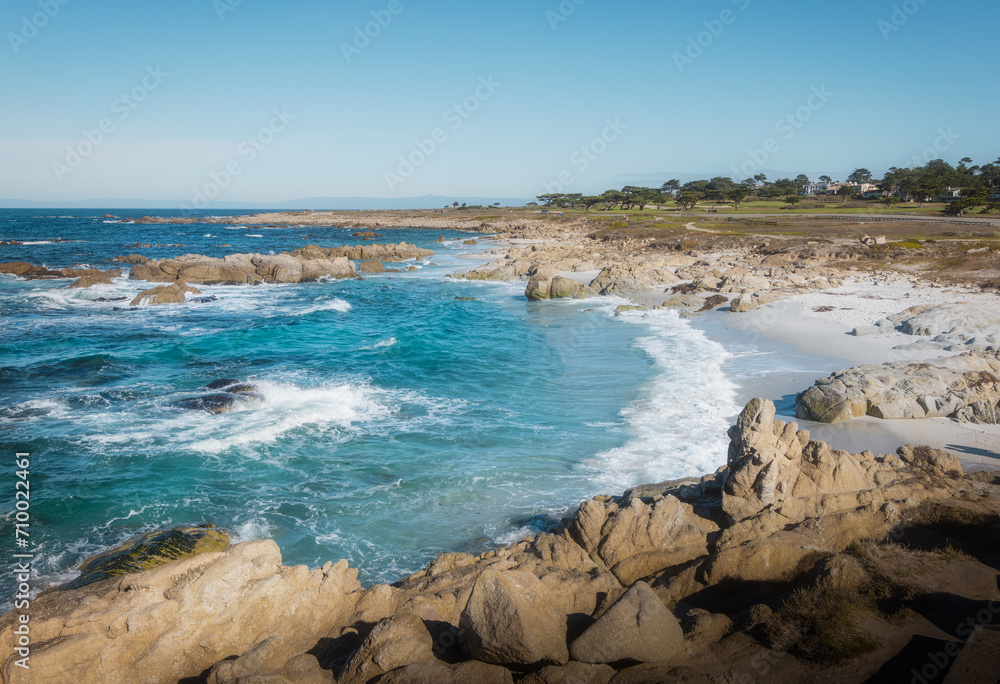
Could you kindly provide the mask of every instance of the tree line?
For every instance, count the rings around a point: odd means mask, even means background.
[[[536,196],[546,207],[591,209],[596,206],[605,210],[641,210],[650,205],[660,207],[672,202],[679,210],[691,210],[698,204],[711,202],[714,209],[718,203],[732,203],[737,210],[743,202],[756,199],[783,199],[790,204],[796,204],[811,181],[805,174],[799,174],[795,179],[785,178],[769,181],[764,173],[738,182],[729,177],[719,177],[682,183],[677,179],[671,179],[658,188],[638,186],[626,186],[620,190],[608,190],[599,195],[584,195],[580,193],[553,193]],[[940,159],[930,161],[924,166],[913,168],[891,167],[880,181],[866,168],[856,168],[839,187],[829,175],[819,176],[819,182],[837,186],[836,193],[846,201],[857,196],[857,187],[866,184],[876,185],[884,196],[874,198],[888,205],[904,201],[923,202],[942,195],[950,188],[961,188],[961,195],[948,203],[945,212],[958,215],[976,207],[983,207],[982,214],[1000,207],[1000,203],[992,198],[1000,191],[1000,157],[994,162],[980,166],[967,157],[954,166]]]

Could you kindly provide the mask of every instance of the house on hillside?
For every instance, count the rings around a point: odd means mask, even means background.
[[[836,194],[842,184],[837,182],[828,183],[822,182],[815,183],[810,183],[804,186],[801,194],[805,196],[814,196],[828,194]]]
[[[861,197],[864,199],[879,199],[888,196],[893,193],[876,188],[874,189],[870,189],[860,193]]]
[[[933,197],[933,202],[949,202],[961,197],[962,188],[958,187],[952,187],[948,186],[944,193]]]

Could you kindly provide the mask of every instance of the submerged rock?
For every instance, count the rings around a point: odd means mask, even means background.
[[[228,533],[209,524],[195,526],[177,527],[168,530],[151,532],[136,537],[115,548],[86,559],[80,565],[80,576],[58,589],[75,589],[110,578],[152,569],[169,562],[213,551],[223,551],[229,546],[230,540]]]
[[[231,379],[220,379],[207,384],[206,389],[224,391],[211,394],[179,400],[175,405],[183,409],[206,411],[213,414],[226,413],[250,404],[263,402],[264,398],[255,385]]]

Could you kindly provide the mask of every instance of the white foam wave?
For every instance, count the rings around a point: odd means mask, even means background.
[[[35,419],[65,419],[70,415],[70,409],[65,402],[52,399],[36,399],[0,409],[0,424],[6,424]]]
[[[332,299],[320,300],[311,306],[291,314],[295,316],[300,316],[325,311],[335,311],[345,313],[351,311],[353,307],[350,303],[335,297]]]
[[[399,343],[396,337],[390,337],[390,338],[374,343],[374,344],[361,347],[361,349],[366,350],[371,350],[391,347]]]
[[[390,410],[382,394],[365,385],[342,384],[311,388],[301,388],[293,385],[264,381],[253,381],[264,399],[261,404],[243,410],[217,416],[207,422],[203,414],[198,417],[198,424],[191,427],[179,437],[191,439],[190,449],[203,453],[217,454],[233,447],[257,444],[272,444],[288,432],[304,427],[335,433],[347,431],[356,423],[376,420],[389,414]]]
[[[233,543],[268,539],[273,536],[273,528],[265,519],[257,517],[245,521],[240,523],[235,523],[229,526],[229,530],[233,533],[232,538]]]
[[[262,238],[265,237],[261,234],[246,234],[245,237],[256,238]]]
[[[624,446],[598,454],[585,462],[605,492],[645,483],[710,473],[725,463],[728,445],[726,431],[733,416],[738,413],[736,386],[723,372],[723,364],[729,356],[724,348],[679,318],[676,312],[653,312],[645,316],[625,315],[620,320],[651,326],[654,335],[637,339],[637,344],[655,363],[659,372],[656,378],[642,390],[640,397],[621,411],[631,438]]]

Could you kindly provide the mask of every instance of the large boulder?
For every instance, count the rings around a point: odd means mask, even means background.
[[[615,675],[615,670],[607,664],[597,664],[571,661],[563,666],[547,666],[520,679],[518,684],[608,684]]]
[[[336,278],[348,278],[356,275],[355,265],[343,256],[332,255],[330,250],[315,248],[274,255],[252,254],[230,254],[221,259],[195,254],[190,254],[168,259],[151,260],[146,263],[136,263],[131,268],[129,278],[135,280],[145,280],[151,282],[173,282],[179,280],[201,284],[230,285],[268,283],[293,283],[316,280],[323,277]]]
[[[409,664],[434,661],[433,640],[427,628],[419,617],[405,612],[379,622],[350,659],[339,679],[340,684],[364,684],[381,675]]]
[[[302,279],[302,262],[289,254],[282,253],[277,255],[254,255],[251,260],[256,268],[256,274],[266,282],[287,283],[299,283]]]
[[[120,277],[123,272],[120,268],[115,270],[101,271],[91,275],[85,275],[80,277],[70,285],[70,289],[87,288],[97,285],[109,285],[113,284],[113,279]]]
[[[964,422],[997,424],[1000,420],[1000,351],[968,352],[951,358],[918,363],[900,362],[874,366],[861,366],[838,372],[820,380],[797,398],[796,413],[799,418],[829,423],[840,422],[865,415],[885,419],[903,419],[945,417]]]
[[[569,657],[566,642],[567,628],[566,615],[557,609],[545,586],[535,575],[525,571],[500,572],[487,568],[477,579],[460,619],[464,648],[476,659],[492,664],[524,666],[539,664],[565,664]]]
[[[352,262],[344,257],[336,257],[332,259],[307,259],[302,262],[302,281],[309,281],[316,280],[323,277],[337,279],[353,278],[356,274],[356,268]]]
[[[62,276],[59,272],[50,270],[43,266],[38,266],[23,262],[8,262],[6,263],[0,263],[0,273],[9,274],[30,279],[43,278],[57,278]]]
[[[360,272],[376,274],[379,273],[384,273],[386,270],[381,262],[376,260],[370,260],[368,261],[363,261],[358,264],[357,269]]]
[[[130,303],[131,307],[173,304],[185,303],[186,299],[186,294],[200,294],[200,291],[196,288],[188,286],[184,281],[178,281],[173,284],[168,286],[160,286],[147,290],[141,291]]]
[[[898,346],[897,349],[935,349],[949,351],[964,351],[981,350],[1000,346],[1000,312],[993,308],[962,302],[955,302],[932,306],[924,305],[910,308],[887,319],[900,331],[906,334],[926,338],[913,343]]]
[[[593,290],[581,282],[561,276],[541,272],[531,277],[526,288],[525,295],[529,300],[542,300],[554,298],[583,298],[594,294]]]
[[[570,653],[573,660],[589,663],[612,663],[625,660],[644,662],[660,662],[668,660],[680,650],[684,639],[683,632],[676,618],[646,583],[640,581],[632,585],[626,593],[577,638],[571,644]]]
[[[593,557],[604,565],[626,586],[663,569],[690,561],[708,553],[708,536],[718,531],[718,524],[696,514],[692,506],[669,494],[647,503],[637,496],[621,502],[588,501],[583,503],[573,520],[569,531],[575,541]]]
[[[352,593],[360,590],[356,570],[349,569],[344,561],[315,570],[282,566],[279,548],[272,540],[240,543],[223,552],[205,553],[136,574],[106,580],[78,589],[47,592],[31,604],[31,684],[153,684],[197,677],[220,660],[243,652],[271,637],[276,637],[275,650],[290,655],[307,651],[334,627],[342,611],[349,612]],[[0,643],[12,644],[17,615],[10,612],[0,620]],[[4,663],[0,676],[2,684],[22,681],[14,654]]]

